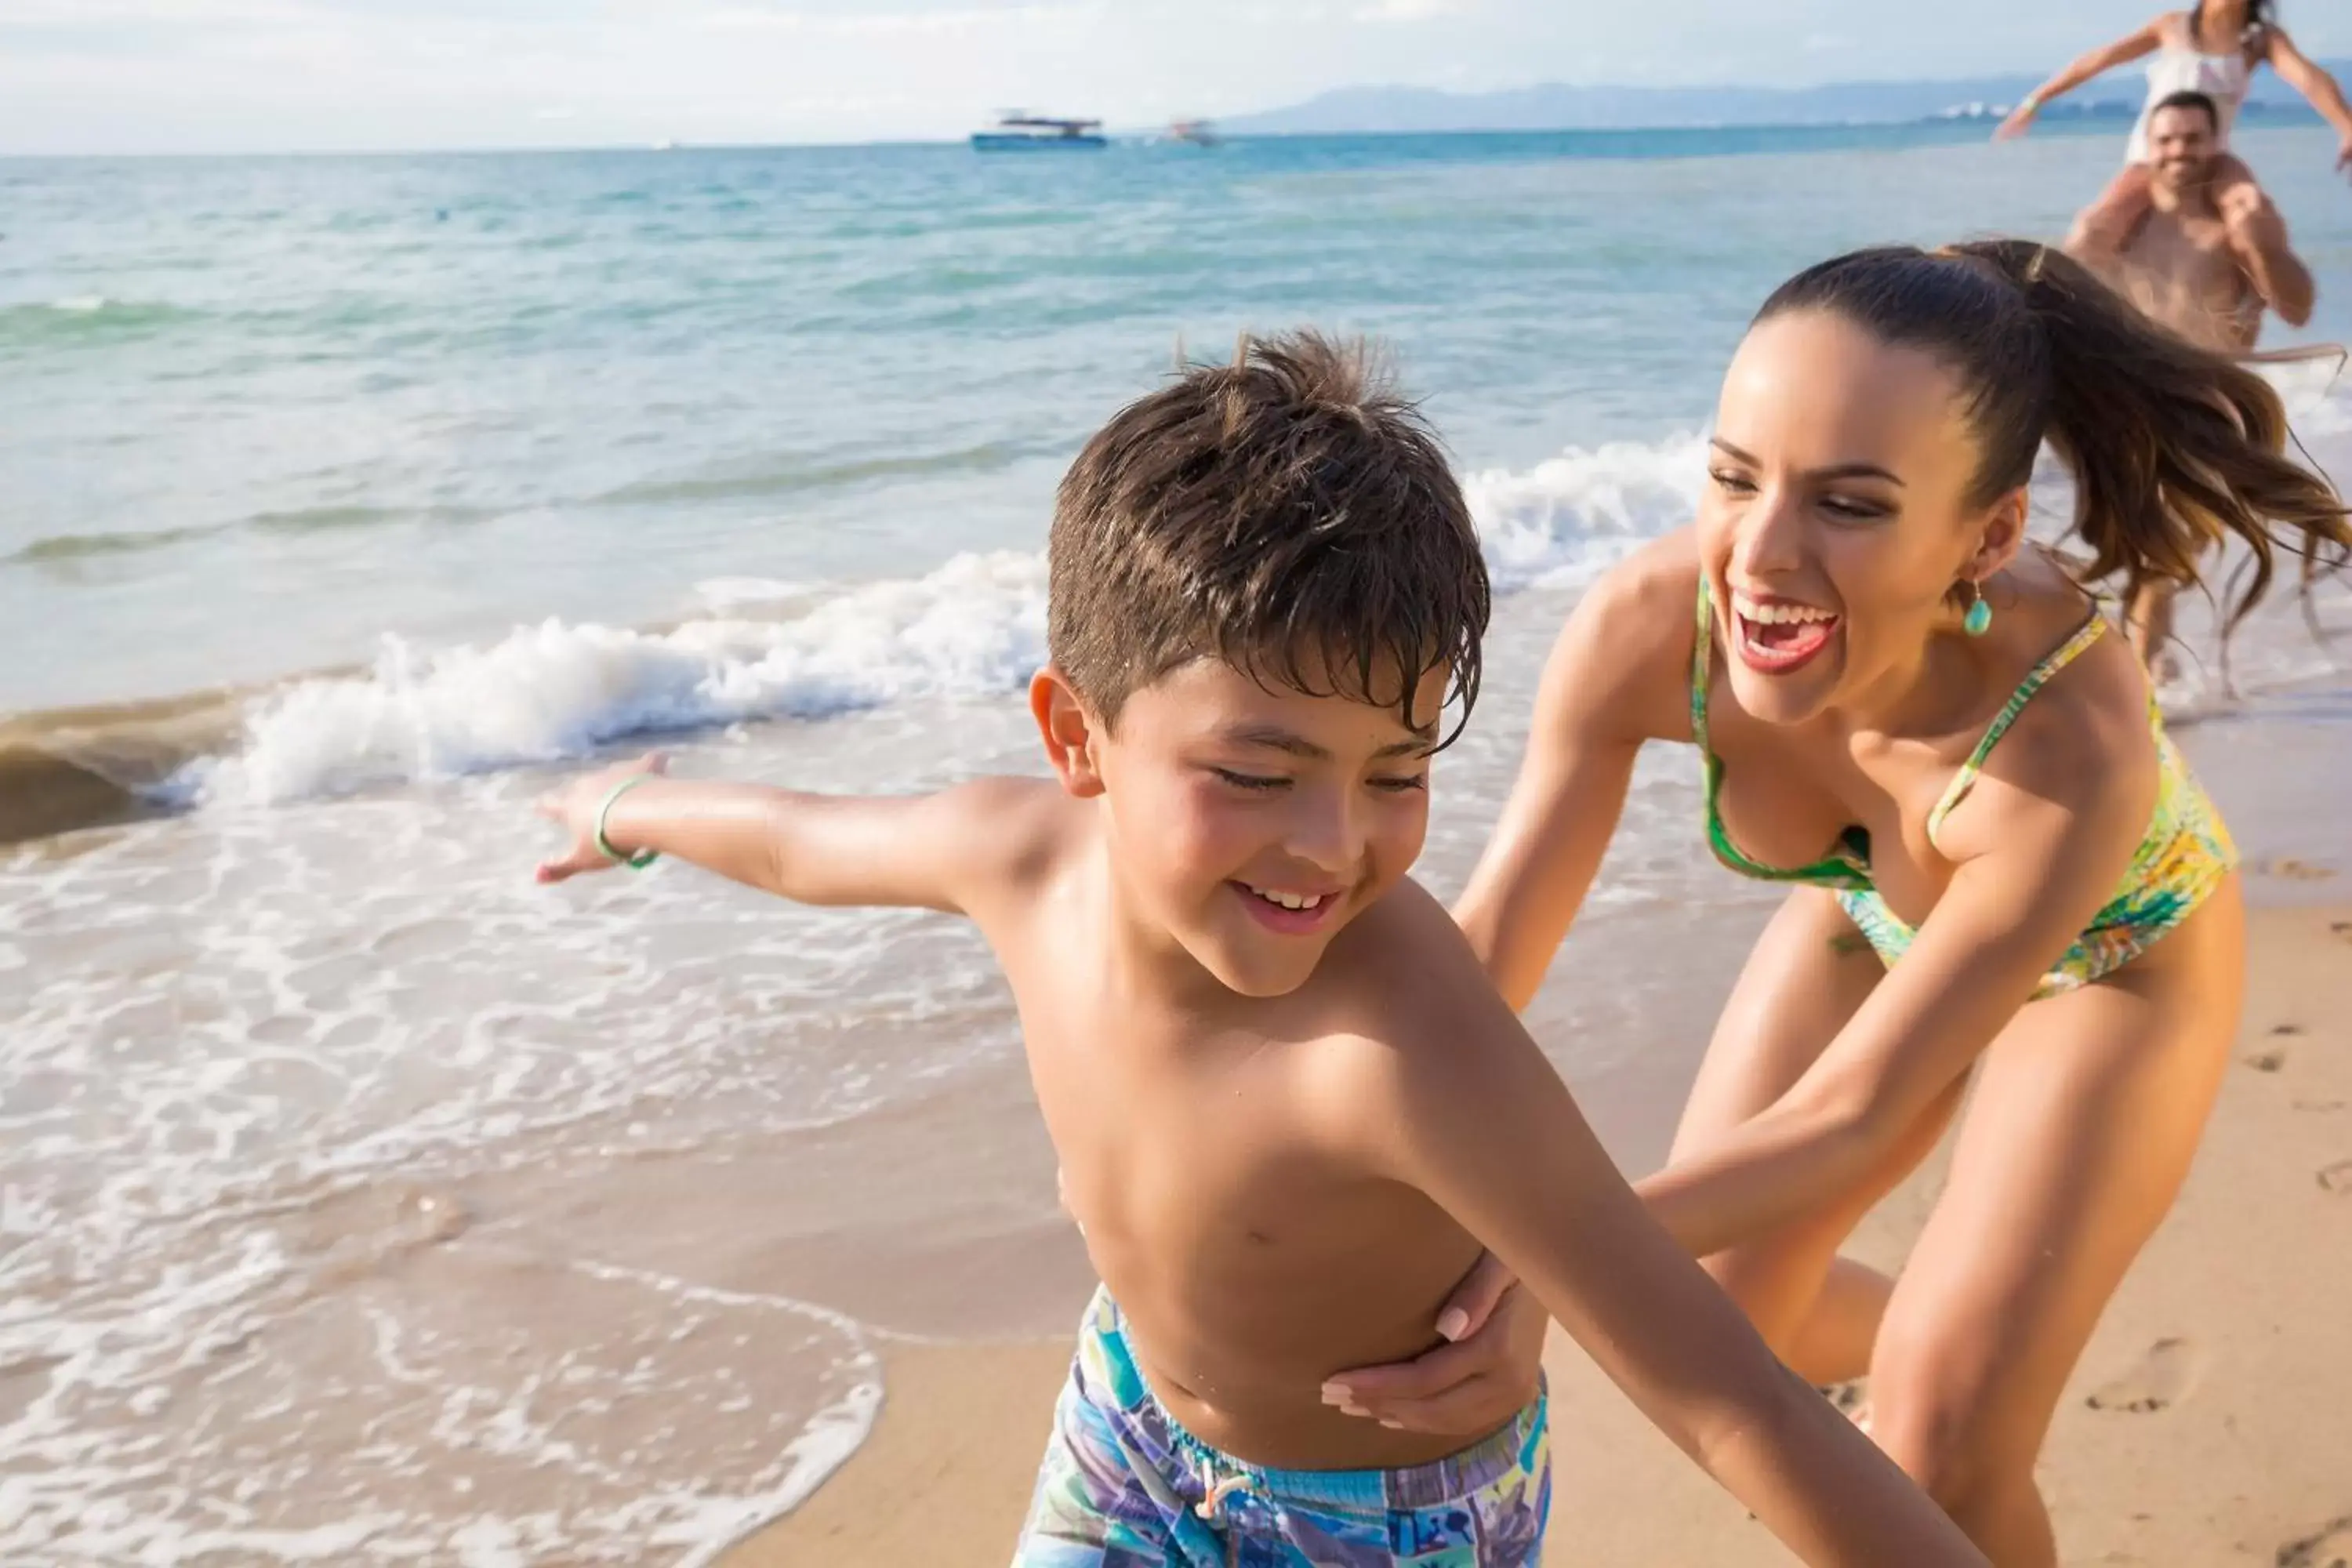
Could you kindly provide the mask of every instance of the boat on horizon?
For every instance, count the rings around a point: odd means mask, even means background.
[[[971,133],[971,145],[977,151],[1101,150],[1109,144],[1100,131],[1100,120],[1055,118],[1013,110],[999,114],[991,128]]]

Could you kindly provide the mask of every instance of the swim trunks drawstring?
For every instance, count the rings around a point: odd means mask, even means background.
[[[1204,1490],[1203,1500],[1193,1509],[1197,1517],[1225,1534],[1228,1568],[1237,1568],[1239,1537],[1228,1529],[1231,1521],[1224,1518],[1226,1500],[1234,1493],[1246,1490],[1250,1483],[1247,1474],[1237,1472],[1222,1479],[1216,1478],[1214,1462],[1203,1455],[1199,1461],[1201,1481]]]

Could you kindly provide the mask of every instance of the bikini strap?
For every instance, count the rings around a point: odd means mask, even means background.
[[[1927,832],[1930,843],[1934,845],[1943,821],[1971,789],[1987,758],[2028,703],[2050,679],[2099,639],[2106,628],[2105,617],[2095,605],[2084,624],[2027,674],[1987,730],[1927,818]]]
[[[1703,756],[1711,757],[1706,728],[1706,702],[1711,679],[1711,659],[1713,624],[1710,590],[1705,571],[1699,574],[1696,601],[1696,637],[1692,661],[1690,710],[1694,741]]]
[[[1771,868],[1751,858],[1733,842],[1718,811],[1725,766],[1709,744],[1706,707],[1711,682],[1714,623],[1709,582],[1702,573],[1696,597],[1695,645],[1691,667],[1691,719],[1694,740],[1702,762],[1706,830],[1711,848],[1720,862],[1740,875],[1769,881],[1816,884],[1842,888],[1867,888],[1867,834],[1858,827],[1847,828],[1826,858],[1798,868]]]

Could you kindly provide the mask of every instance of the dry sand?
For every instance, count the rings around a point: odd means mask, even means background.
[[[2067,1563],[2175,1568],[2342,1568],[2352,1563],[2352,910],[2257,910],[2252,926],[2250,1000],[2235,1062],[2188,1191],[2110,1309],[2057,1418],[2042,1468]],[[799,1510],[730,1552],[722,1568],[835,1568],[923,1563],[924,1568],[1003,1568],[1009,1558],[1069,1350],[1066,1342],[897,1347],[886,1355],[887,1403],[872,1439]],[[1643,1568],[1783,1563],[1793,1561],[1653,1429],[1557,1332],[1549,1359],[1556,1394],[1556,1486],[1548,1562]],[[1853,1250],[1882,1265],[1896,1262],[1941,1182],[1941,1156],[1874,1215]]]

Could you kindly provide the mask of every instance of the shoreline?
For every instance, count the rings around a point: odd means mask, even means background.
[[[238,759],[255,706],[314,685],[366,685],[374,679],[369,666],[342,662],[245,684],[199,688],[168,696],[0,715],[0,853],[190,812],[193,792],[177,783],[190,769]],[[2274,681],[2244,694],[2198,698],[2186,709],[2167,715],[2168,728],[2187,736],[2237,721],[2299,726],[2295,707],[2346,697],[2345,670],[2331,668]],[[804,716],[780,711],[751,718],[712,718],[691,723],[648,722],[611,736],[583,752],[560,759],[517,760],[469,771],[483,773],[516,772],[553,760],[575,766],[659,743],[692,744],[748,727],[836,722],[845,712]],[[412,776],[324,792],[351,798],[384,795],[430,781]],[[625,636],[657,640],[691,623],[670,617],[622,630]],[[791,619],[732,610],[726,616],[790,626]],[[2189,742],[2200,776],[2216,769]],[[2352,700],[2336,713],[2317,716],[2352,723]],[[1549,597],[1552,592],[1538,588],[1507,595]],[[2352,856],[2336,868],[2352,874]]]
[[[2162,1568],[2187,1563],[2322,1568],[2352,1549],[2352,1485],[2341,1460],[2352,1448],[2352,1365],[2336,1330],[2352,1287],[2352,897],[2317,877],[2290,884],[2330,901],[2263,902],[2250,912],[2249,998],[2232,1062],[2188,1188],[2108,1309],[2055,1417],[2041,1470],[2066,1562]],[[719,1568],[817,1568],[818,1563],[923,1562],[930,1568],[1000,1568],[1011,1554],[1069,1353],[1067,1338],[885,1345],[883,1405],[872,1436],[798,1509],[721,1553]],[[1557,1329],[1546,1356],[1553,1394],[1555,1498],[1546,1561],[1657,1568],[1696,1563],[1780,1564],[1795,1561],[1640,1416]],[[1940,1188],[1948,1143],[1865,1221],[1848,1250],[1880,1267],[1897,1263]]]

